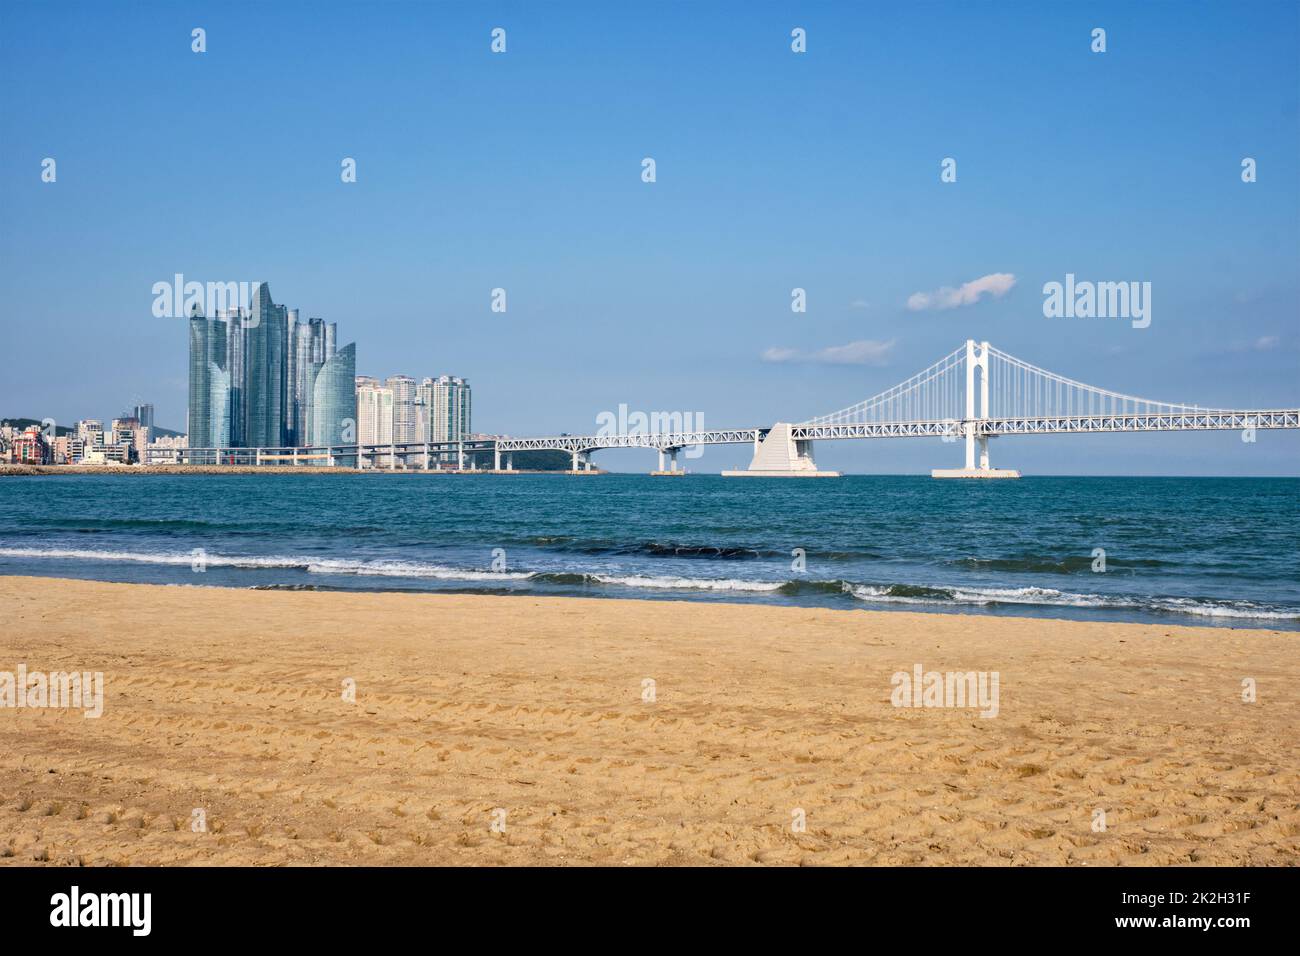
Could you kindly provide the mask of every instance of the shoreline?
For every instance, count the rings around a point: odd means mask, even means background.
[[[101,583],[129,586],[214,589],[240,593],[255,592],[316,594],[405,595],[439,597],[479,596],[510,599],[639,602],[652,604],[713,605],[736,607],[767,607],[833,611],[837,613],[959,617],[973,621],[1004,620],[1040,621],[1109,626],[1145,626],[1300,635],[1300,627],[1290,628],[1271,626],[1264,617],[1145,611],[1136,613],[1132,608],[1063,604],[1003,602],[990,610],[990,604],[931,603],[871,605],[865,602],[840,607],[789,596],[780,601],[767,596],[781,591],[751,593],[747,599],[717,596],[717,592],[706,590],[692,592],[686,585],[681,589],[693,596],[647,588],[636,594],[604,593],[587,594],[525,589],[507,590],[475,587],[467,583],[433,588],[391,586],[366,588],[294,583],[244,584],[114,580],[108,577],[35,574],[25,571],[11,574],[0,570],[0,578]]]
[[[0,463],[0,477],[51,475],[94,475],[117,474],[140,475],[325,474],[526,475],[602,475],[641,477],[660,474],[649,471],[610,471],[598,468],[576,472],[566,469],[545,470],[525,469],[500,470],[490,469],[441,470],[368,468],[360,469],[334,466],[278,465],[251,466],[233,465],[141,465],[119,466],[71,465],[36,465]],[[1240,481],[1279,480],[1296,481],[1300,474],[1222,475],[1209,474],[1195,475],[1141,474],[1108,475],[1040,474],[1021,475],[1021,479],[1073,479],[1184,480]],[[934,479],[924,472],[872,473],[843,472],[841,478],[867,478]],[[718,472],[683,471],[664,475],[687,477],[721,477]]]
[[[4,576],[0,588],[11,626],[0,637],[0,671],[98,671],[104,674],[103,717],[88,720],[75,711],[0,708],[0,864],[459,864],[1300,865],[1300,813],[1292,742],[1300,729],[1300,689],[1293,680],[1300,633],[1009,618],[646,600],[193,588]],[[895,706],[893,678],[919,665],[927,672],[999,673],[996,716],[968,707]],[[190,830],[192,809],[205,810],[207,831]],[[1246,678],[1258,688],[1256,701],[1241,699]],[[505,810],[505,830],[492,829],[496,811]]]
[[[377,474],[400,475],[497,475],[576,474],[563,470],[531,470],[515,469],[510,471],[486,469],[442,470],[369,468],[361,469],[332,466],[309,466],[275,465],[260,466],[166,465],[91,466],[75,465],[22,465],[0,464],[0,477],[108,475],[150,476],[163,475],[244,475],[321,474],[368,475]],[[576,473],[602,475],[609,473],[599,469]]]

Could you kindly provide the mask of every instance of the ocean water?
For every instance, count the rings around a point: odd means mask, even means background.
[[[223,587],[440,591],[654,598],[1300,629],[1300,478],[1037,478],[985,482],[885,476],[816,480],[723,479],[719,477],[328,475],[0,477],[0,573]],[[1105,571],[1095,570],[1097,548],[1105,551]]]

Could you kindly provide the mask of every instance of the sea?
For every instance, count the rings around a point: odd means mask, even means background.
[[[1001,481],[958,481],[906,476],[852,476],[835,479],[728,479],[717,476],[328,474],[0,477],[0,574],[227,588],[441,592],[659,599],[1284,629],[1300,629],[1300,478],[1031,477]]]

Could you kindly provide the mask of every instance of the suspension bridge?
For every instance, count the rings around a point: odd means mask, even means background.
[[[482,460],[491,455],[492,471],[512,472],[514,451],[562,451],[571,454],[572,472],[592,472],[591,453],[605,448],[645,448],[659,452],[659,474],[678,475],[678,453],[708,445],[753,443],[753,458],[747,470],[722,472],[729,476],[836,476],[817,468],[812,453],[813,441],[937,436],[947,443],[965,443],[964,467],[933,470],[935,478],[1015,478],[1018,471],[990,467],[988,440],[999,436],[1076,433],[1285,429],[1300,429],[1300,409],[1222,409],[1146,399],[1082,383],[1023,361],[984,342],[969,341],[901,383],[844,409],[796,423],[777,423],[768,427],[696,430],[657,427],[591,434],[524,437],[494,436],[456,442],[419,442],[278,449],[170,449],[150,454],[151,463],[305,464],[350,462],[361,468],[429,469],[432,462],[450,462],[460,470],[478,470]]]

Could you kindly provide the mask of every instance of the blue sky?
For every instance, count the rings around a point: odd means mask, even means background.
[[[1297,406],[1300,394],[1300,5],[1287,3],[512,4],[8,3],[0,9],[0,334],[21,357],[0,370],[0,415],[107,418],[138,399],[155,402],[160,425],[184,427],[186,335],[181,320],[153,317],[151,286],[179,272],[196,281],[269,280],[275,301],[339,324],[341,342],[357,341],[360,374],[467,375],[475,389],[475,428],[518,435],[593,431],[600,411],[630,408],[701,413],[707,426],[757,426],[829,412],[893,385],[973,336],[1069,377],[1152,398],[1232,407]],[[1001,439],[992,462],[1032,473],[1300,474],[1300,435],[1272,432],[1247,445],[1234,433]],[[1044,318],[1042,285],[1065,278],[1152,282],[1152,322]],[[819,444],[818,464],[853,472],[915,472],[959,463],[957,446],[908,440]],[[1016,276],[1007,293],[946,310],[908,310],[908,298],[994,274]],[[743,448],[711,449],[691,467],[710,471],[747,463]],[[858,341],[867,364],[827,364],[819,353]],[[649,453],[598,454],[609,468],[647,470]],[[808,53],[790,51],[791,28],[806,28]],[[507,53],[490,53],[492,28],[507,29]],[[492,288],[507,289],[508,312],[489,311]],[[340,182],[342,158],[357,159],[357,183]],[[957,183],[939,182],[944,157],[957,159]],[[1241,182],[1242,157],[1258,161],[1258,182]],[[57,159],[57,183],[41,183],[42,158]],[[1092,28],[1107,29],[1107,52],[1090,52]],[[807,313],[791,313],[793,287],[807,289]],[[192,28],[207,30],[207,53],[191,52]],[[656,159],[657,183],[641,182],[641,160]],[[764,361],[770,349],[791,350],[804,361]]]

